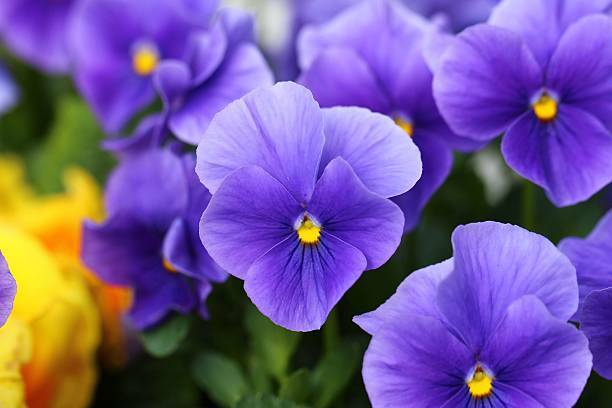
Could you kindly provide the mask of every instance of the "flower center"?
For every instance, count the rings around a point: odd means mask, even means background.
[[[412,122],[408,119],[405,118],[400,115],[400,116],[395,117],[394,121],[408,136],[412,137],[414,133],[414,128]]]
[[[317,225],[311,220],[310,220],[306,215],[297,229],[297,234],[302,244],[311,245],[319,243],[321,227]]]
[[[484,398],[492,394],[493,386],[493,380],[481,367],[477,367],[471,379],[467,384],[470,393],[473,398],[477,399]]]
[[[132,63],[133,69],[138,75],[147,76],[151,74],[156,68],[159,62],[160,58],[158,50],[153,44],[146,42],[136,45],[132,54]]]
[[[163,266],[168,272],[172,273],[176,273],[178,272],[176,268],[166,259],[164,257],[163,262]]]
[[[556,100],[547,93],[545,91],[532,106],[534,112],[536,116],[540,121],[544,122],[548,122],[554,120],[557,115],[558,111],[558,104]]]

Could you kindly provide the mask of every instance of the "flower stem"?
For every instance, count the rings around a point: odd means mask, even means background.
[[[523,227],[531,231],[535,229],[536,198],[535,193],[535,188],[533,184],[525,180],[522,193],[522,221]]]

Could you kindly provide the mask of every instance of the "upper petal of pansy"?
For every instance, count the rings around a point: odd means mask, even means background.
[[[441,311],[449,322],[474,352],[478,352],[501,321],[509,305],[522,296],[533,294],[541,300],[555,317],[567,321],[577,309],[578,301],[578,289],[575,270],[567,258],[550,242],[545,238],[516,226],[491,222],[484,222],[459,227],[453,232],[454,272],[440,284],[437,301]]]
[[[10,272],[6,261],[0,252],[0,327],[5,323],[11,311],[16,291],[16,283]]]
[[[128,156],[141,154],[143,152],[160,146],[163,139],[166,135],[165,122],[162,114],[153,114],[144,118],[129,137],[109,137],[102,142],[102,148],[118,156],[120,160],[126,160]]]
[[[329,163],[316,185],[312,199],[307,208],[308,212],[312,214],[323,230],[360,250],[366,256],[368,269],[374,269],[379,267],[387,261],[395,251],[399,245],[403,231],[403,214],[397,205],[369,191],[357,177],[351,167],[343,158],[338,157]]]
[[[231,274],[244,279],[253,262],[290,235],[295,233],[293,225],[303,212],[302,208],[281,183],[260,167],[250,166],[237,170],[225,179],[211,200],[202,217],[200,225],[200,235],[205,247],[216,262]]]
[[[416,315],[387,321],[383,327],[375,333],[365,354],[362,374],[368,395],[374,407],[395,407],[406,406],[423,408],[430,407],[441,407],[458,393],[466,390],[465,377],[475,362],[469,350],[445,326],[439,319]]]
[[[198,144],[202,139],[206,130],[214,116],[231,102],[242,97],[257,87],[272,84],[272,76],[269,68],[261,52],[253,44],[243,44],[233,51],[209,79],[183,96],[184,99],[170,116],[169,125],[178,138],[187,143]]]
[[[107,212],[111,215],[116,214],[128,214],[145,225],[155,226],[162,230],[169,227],[173,220],[185,211],[188,198],[187,183],[181,159],[174,153],[168,150],[158,148],[144,151],[125,160],[118,166],[109,179],[106,189],[105,199]]]
[[[599,120],[589,113],[579,108],[561,104],[556,119],[547,123],[541,122],[530,112],[525,114],[510,127],[502,141],[502,151],[507,163],[519,174],[544,188],[550,200],[556,205],[561,207],[575,204],[588,199],[612,181],[612,136]]]
[[[366,267],[366,260],[361,251],[323,230],[318,243],[313,245],[302,244],[296,235],[291,235],[253,263],[247,274],[245,281],[245,289],[248,295],[261,312],[278,325],[293,331],[306,331],[317,330],[322,326],[333,307],[360,276]]]
[[[493,372],[493,395],[496,395],[496,383],[504,384],[506,393],[501,399],[509,406],[525,406],[516,403],[524,399],[522,392],[538,402],[540,406],[550,408],[573,406],[582,392],[591,371],[592,359],[585,336],[573,326],[552,316],[540,299],[535,296],[527,295],[514,302],[507,310],[503,319],[483,350],[480,359]],[[517,389],[519,395],[513,395]]]
[[[409,231],[416,227],[420,219],[421,212],[433,195],[444,182],[448,176],[451,170],[453,161],[452,151],[440,141],[430,135],[418,134],[420,135],[416,138],[420,152],[423,164],[423,175],[412,189],[407,192],[391,199],[401,208],[405,218],[404,229],[405,232]]]
[[[196,171],[204,185],[214,194],[227,176],[238,168],[250,165],[260,166],[285,186],[298,202],[303,203],[309,199],[313,190],[324,143],[323,114],[309,91],[304,87],[288,82],[257,89],[241,99],[230,104],[215,116],[198,146]]]
[[[593,291],[585,300],[581,323],[581,328],[589,339],[590,349],[593,354],[593,363],[595,371],[607,379],[612,379],[612,341],[612,287],[603,290]]]
[[[492,139],[505,131],[512,122],[528,109],[531,95],[541,87],[542,73],[540,68],[530,52],[518,35],[504,29],[482,24],[467,29],[458,36],[445,52],[434,75],[433,89],[435,98],[441,113],[451,128],[458,134],[479,140]]]
[[[348,162],[355,173],[369,190],[383,197],[391,197],[399,195],[411,189],[421,176],[422,170],[421,155],[418,149],[410,137],[388,117],[361,108],[351,107],[324,109],[325,127],[325,143],[321,160],[320,173],[324,172],[325,166],[337,157],[341,157]]]
[[[331,48],[323,51],[303,73],[298,81],[312,91],[319,104],[324,107],[341,106],[362,106],[377,112],[388,112],[391,106],[389,99],[369,66],[355,51],[348,48]]]
[[[612,40],[612,18],[602,15],[594,15],[583,18],[569,27],[562,37],[556,50],[551,59],[547,75],[547,87],[558,93],[561,103],[578,107],[597,117],[608,129],[612,132]]]
[[[441,317],[438,307],[435,301],[439,283],[451,273],[453,268],[453,260],[449,259],[441,263],[424,268],[411,273],[400,285],[394,294],[383,304],[373,311],[354,317],[353,321],[371,335],[375,335],[386,322],[395,320],[401,321],[409,316],[416,316],[437,319]]]
[[[495,7],[489,19],[489,24],[505,28],[520,35],[524,42],[531,50],[536,59],[542,68],[546,68],[561,36],[568,26],[586,15],[604,11],[610,0],[571,1],[559,0],[504,0]]]

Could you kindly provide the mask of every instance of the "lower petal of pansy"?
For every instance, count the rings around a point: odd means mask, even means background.
[[[585,301],[581,321],[581,328],[589,339],[590,348],[593,355],[593,365],[595,370],[602,376],[612,381],[612,287],[601,290],[595,291],[588,295]]]
[[[14,279],[10,273],[7,263],[0,252],[0,328],[5,323],[12,308],[14,299],[16,292],[16,284]]]
[[[415,315],[407,315],[402,318],[387,322],[374,336],[365,354],[363,366],[363,379],[371,402],[374,407],[440,407],[453,398],[466,387],[465,378],[475,363],[469,350],[437,319]]]
[[[454,232],[452,238],[454,252],[454,271],[440,284],[437,299],[441,311],[449,322],[475,353],[479,352],[486,341],[503,318],[507,308],[516,300],[526,295],[535,294],[548,308],[554,316],[566,322],[575,312],[578,304],[578,289],[575,270],[567,258],[546,238],[513,225],[490,222],[484,222],[458,227]]]
[[[225,179],[205,210],[200,223],[200,237],[211,256],[220,266],[234,276],[244,279],[253,262],[289,236],[295,233],[294,224],[304,210],[282,184],[261,168],[250,166],[237,170]]]
[[[589,113],[581,109],[565,105],[560,105],[557,117],[554,121],[547,123],[540,122],[532,113],[526,113],[512,125],[503,139],[502,152],[508,164],[521,175],[544,188],[552,202],[558,206],[573,205],[588,199],[612,181],[612,135],[599,120]]]
[[[495,393],[497,382],[516,389],[537,401],[544,407],[572,407],[582,392],[591,371],[591,358],[586,337],[573,326],[552,316],[542,302],[535,296],[525,296],[512,304],[479,357],[491,370],[494,375],[493,384],[493,393]],[[507,388],[504,400],[512,406],[518,406],[513,403],[524,399],[519,395],[513,398],[511,390]]]
[[[530,96],[541,86],[542,72],[532,55],[518,35],[507,30],[487,25],[477,25],[463,31],[445,52],[435,73],[433,85],[435,98],[440,111],[452,129],[458,134],[478,140],[490,140],[505,131],[511,123],[529,108]]]
[[[296,235],[285,239],[252,264],[245,279],[245,290],[258,309],[275,323],[290,330],[299,331],[317,330],[322,326],[331,310],[344,294],[355,282],[366,268],[366,259],[358,249],[323,231],[318,242],[314,244],[303,244]]]
[[[369,191],[357,177],[349,164],[342,157],[337,157],[328,164],[316,185],[312,199],[308,206],[308,212],[312,214],[320,224],[322,230],[359,249],[365,256],[368,262],[367,269],[373,269],[378,268],[390,258],[398,247],[401,240],[403,229],[403,214],[397,205]]]
[[[435,139],[433,139],[427,135],[418,135],[415,140],[420,151],[423,164],[423,175],[412,189],[405,193],[392,199],[401,209],[404,214],[405,219],[404,228],[405,232],[409,231],[416,227],[420,219],[421,212],[433,195],[444,182],[451,171],[453,159],[451,150]]]

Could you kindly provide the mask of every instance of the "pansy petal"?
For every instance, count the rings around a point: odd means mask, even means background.
[[[612,181],[612,136],[599,120],[589,113],[581,109],[566,105],[560,105],[557,117],[552,123],[542,123],[531,113],[527,113],[514,123],[503,138],[502,151],[507,163],[522,176],[543,187],[554,204],[561,207],[576,204],[588,199]]]
[[[593,354],[593,363],[595,371],[605,378],[612,380],[612,353],[610,352],[612,348],[612,287],[603,290],[593,291],[585,300],[581,323],[581,328],[589,339],[590,347]]]
[[[373,311],[354,317],[353,321],[365,331],[371,335],[375,335],[386,322],[396,320],[400,321],[409,316],[416,316],[437,319],[441,317],[437,304],[432,301],[436,296],[439,283],[449,275],[453,268],[453,261],[450,259],[441,263],[424,268],[411,273],[401,284],[395,293],[383,304]]]
[[[463,31],[445,52],[435,73],[433,85],[435,99],[442,114],[452,129],[458,134],[479,140],[489,140],[504,132],[512,122],[528,109],[531,95],[541,87],[542,74],[541,70],[530,52],[517,35],[507,30],[487,25],[477,25]]]
[[[11,311],[16,292],[16,283],[10,272],[5,259],[0,252],[0,328],[6,322]]]
[[[331,310],[344,294],[360,276],[366,267],[366,259],[358,249],[323,231],[318,245],[303,245],[295,235],[287,238],[253,263],[245,279],[245,289],[248,295],[261,312],[278,325],[293,331],[310,331],[319,329],[325,321]]]
[[[369,190],[384,197],[391,197],[399,195],[411,189],[420,178],[422,170],[421,155],[419,150],[410,137],[388,117],[357,107],[339,107],[324,110],[325,124],[325,144],[321,160],[320,173],[324,172],[325,166],[337,157],[341,157],[350,164],[355,173]]]
[[[233,102],[215,116],[197,150],[197,162],[196,171],[205,186],[214,194],[222,183],[223,179],[238,168],[250,165],[260,166],[283,184],[300,203],[307,201],[310,197],[314,186],[324,142],[323,123],[323,114],[309,91],[305,88],[292,83],[280,83],[272,87],[266,87],[255,90],[240,100]]]
[[[160,63],[153,75],[153,82],[157,91],[160,95],[166,110],[172,109],[172,104],[187,91],[191,83],[191,73],[188,66],[184,62],[177,60],[168,60]]]
[[[473,358],[468,349],[437,319],[417,315],[390,320],[375,334],[365,354],[363,366],[363,377],[368,395],[374,407],[441,407],[466,385],[464,377],[474,363]]]
[[[515,388],[530,396],[544,407],[552,408],[573,406],[582,392],[591,371],[591,358],[586,337],[573,326],[552,316],[539,298],[530,295],[515,301],[508,309],[503,319],[485,347],[480,357],[482,361],[494,374],[493,392],[495,393],[496,382]]]
[[[298,217],[303,213],[303,209],[280,182],[259,167],[251,166],[237,170],[226,179],[211,200],[201,219],[200,234],[202,241],[213,259],[223,268],[233,275],[243,279],[253,262],[290,235],[295,234],[293,225]]]
[[[441,311],[449,322],[463,339],[475,352],[479,351],[502,319],[508,307],[516,300],[526,295],[536,295],[548,308],[554,317],[566,321],[575,313],[578,303],[578,289],[575,270],[567,258],[546,238],[513,225],[490,222],[484,222],[457,227],[452,236],[455,264],[454,271],[440,286],[437,299]]]
[[[12,78],[5,68],[0,64],[0,115],[6,112],[12,108],[18,101],[20,93]]]
[[[190,40],[189,59],[190,72],[193,76],[193,83],[197,85],[200,84],[212,75],[222,62],[228,47],[228,39],[221,23],[217,23],[209,31],[201,31],[193,34]]]
[[[322,52],[301,75],[299,82],[311,90],[319,104],[324,107],[343,106],[362,106],[377,112],[387,112],[390,108],[390,102],[378,83],[377,79],[365,61],[353,51],[347,48],[332,48]]]
[[[412,189],[405,193],[392,199],[402,210],[405,218],[404,229],[405,232],[409,231],[416,227],[420,219],[421,212],[433,195],[444,182],[450,173],[452,166],[453,158],[451,150],[437,140],[426,135],[419,135],[417,141],[417,145],[421,153],[421,157],[423,162],[423,175]]]
[[[164,119],[162,114],[153,114],[143,119],[130,137],[112,137],[105,139],[102,143],[102,148],[113,153],[122,159],[135,154],[137,155],[153,148],[159,147],[165,135],[165,126]]]
[[[271,74],[268,66],[260,51],[254,46],[250,44],[244,44],[239,47],[230,55],[226,59],[214,74],[206,81],[184,96],[184,101],[177,110],[170,115],[169,126],[179,139],[190,144],[199,144],[214,116],[231,102],[242,97],[257,87],[272,84]]]
[[[602,15],[594,15],[586,17],[571,25],[561,39],[557,48],[551,60],[547,75],[547,86],[559,94],[561,103],[578,107],[598,118],[612,132],[612,40],[612,18]]]
[[[316,185],[312,199],[308,206],[308,212],[312,214],[321,225],[322,230],[359,249],[367,259],[367,269],[375,269],[384,264],[393,254],[399,245],[403,230],[403,214],[397,205],[369,191],[357,177],[351,167],[343,158],[338,157],[329,163]]]

